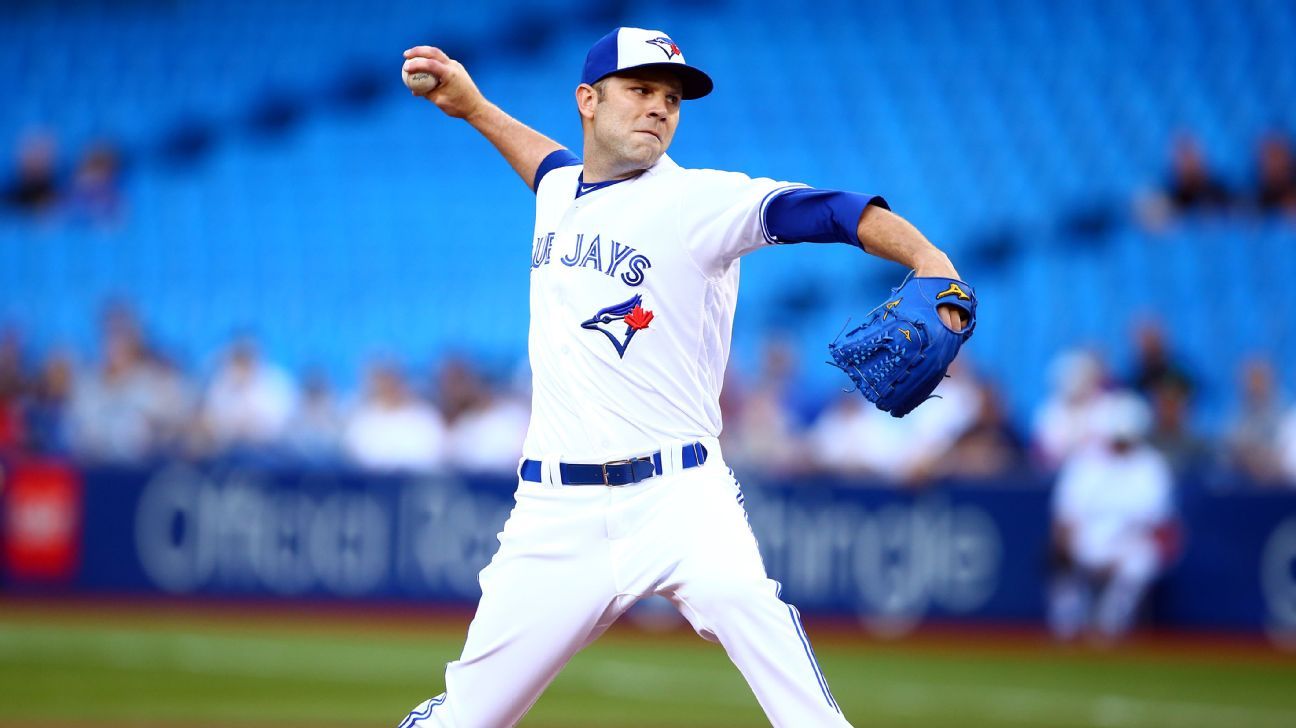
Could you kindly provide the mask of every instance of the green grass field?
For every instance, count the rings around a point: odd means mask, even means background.
[[[176,610],[0,602],[0,726],[394,726],[416,703],[441,691],[442,666],[458,654],[464,625],[460,619],[345,615],[295,617],[283,611],[243,613],[230,609],[192,614]],[[1260,650],[1177,644],[1110,651],[1062,649],[1019,637],[939,640],[931,637],[883,644],[816,629],[810,628],[822,666],[847,717],[857,726],[1157,726],[1188,727],[1296,726],[1296,660]],[[599,726],[767,726],[744,681],[719,648],[684,632],[651,636],[631,630],[616,630],[572,660],[522,725],[576,728]]]

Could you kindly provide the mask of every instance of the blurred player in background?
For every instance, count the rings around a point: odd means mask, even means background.
[[[1144,441],[1152,418],[1146,403],[1130,392],[1117,392],[1105,395],[1095,411],[1094,423],[1099,439],[1071,455],[1063,465],[1053,498],[1053,540],[1055,573],[1051,587],[1049,611],[1050,626],[1058,639],[1072,639],[1086,632],[1106,640],[1120,638],[1133,626],[1146,591],[1165,564],[1164,534],[1173,519],[1173,479],[1167,460]]]

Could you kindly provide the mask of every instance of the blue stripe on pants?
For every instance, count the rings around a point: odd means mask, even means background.
[[[412,711],[406,717],[398,726],[398,728],[412,728],[417,722],[430,717],[433,708],[444,703],[447,694],[443,693],[435,698],[428,700],[425,709]]]
[[[819,667],[811,645],[800,621],[799,613],[792,605],[787,605],[798,635],[801,640],[807,656],[823,693],[830,706],[840,714],[841,712],[827,685],[826,680]]]

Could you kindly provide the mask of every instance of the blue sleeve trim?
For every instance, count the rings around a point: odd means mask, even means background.
[[[890,210],[889,205],[882,197],[834,190],[820,190],[802,187],[779,190],[777,195],[768,201],[763,212],[763,221],[771,243],[778,244],[801,242],[840,242],[863,248],[857,232],[860,218],[867,206],[874,205]]]
[[[792,184],[771,190],[762,200],[758,211],[758,215],[761,227],[761,231],[764,239],[767,244],[779,244],[769,229],[767,222],[767,209],[772,201],[785,193],[799,189],[809,189],[806,185],[800,184]]]
[[[544,158],[537,169],[533,185],[533,191],[537,190],[544,176],[554,169],[581,164],[581,159],[567,149],[562,148],[552,152]]]

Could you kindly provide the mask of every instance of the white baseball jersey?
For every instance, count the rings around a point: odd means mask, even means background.
[[[779,191],[804,186],[736,173],[683,168],[664,155],[655,165],[636,178],[576,196],[581,166],[560,167],[546,174],[538,187],[532,266],[529,347],[534,386],[532,419],[522,454],[529,459],[595,463],[654,451],[668,443],[718,437],[721,429],[720,397],[738,291],[739,256],[774,241],[764,226],[764,208]]]

